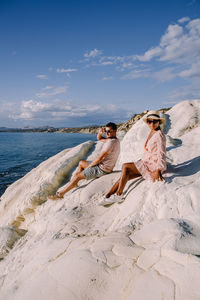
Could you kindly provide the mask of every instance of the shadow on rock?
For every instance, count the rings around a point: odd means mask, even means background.
[[[169,177],[165,177],[166,181],[166,182],[171,183],[174,178],[178,177],[182,177],[194,175],[200,171],[200,156],[197,157],[192,159],[184,162],[180,164],[176,165],[169,165],[167,171],[171,173],[175,173],[173,175]]]
[[[95,178],[93,179],[92,179],[88,181],[87,181],[83,184],[82,184],[73,190],[72,193],[76,192],[78,190],[85,188],[89,185],[94,181],[98,179],[99,178]],[[114,170],[116,171],[112,171],[112,172],[105,175],[103,176],[107,176],[114,173],[119,173],[120,175],[121,171],[122,170]],[[85,178],[84,180],[86,180]]]
[[[139,185],[143,180],[144,182],[144,178],[140,176],[140,177],[133,181],[124,192],[125,196],[125,198]]]
[[[164,113],[166,114],[164,114],[165,120],[165,122],[163,130],[164,134],[167,134],[168,132],[171,128],[171,122],[169,114]]]

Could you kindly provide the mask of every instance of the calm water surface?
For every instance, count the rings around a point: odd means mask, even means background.
[[[70,148],[89,140],[96,140],[96,135],[86,134],[57,133],[56,133],[0,133],[0,195],[2,195],[7,187],[15,181],[22,177],[32,169],[39,165],[43,161],[63,150],[67,148]]]

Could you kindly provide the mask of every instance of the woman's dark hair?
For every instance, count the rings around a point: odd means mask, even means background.
[[[117,125],[115,123],[111,122],[110,122],[106,124],[106,127],[111,127],[113,130],[117,130]]]
[[[162,130],[161,129],[160,125],[162,124],[161,120],[159,120],[159,123],[158,130]]]

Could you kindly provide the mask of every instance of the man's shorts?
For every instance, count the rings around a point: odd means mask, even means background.
[[[87,168],[84,170],[83,169],[83,173],[86,179],[88,180],[96,178],[98,178],[104,175],[108,174],[110,174],[104,171],[97,165],[95,166],[94,166]]]

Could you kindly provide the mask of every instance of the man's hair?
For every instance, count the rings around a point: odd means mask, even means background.
[[[111,122],[110,122],[106,124],[106,127],[111,127],[113,130],[117,130],[117,125],[115,123]]]

